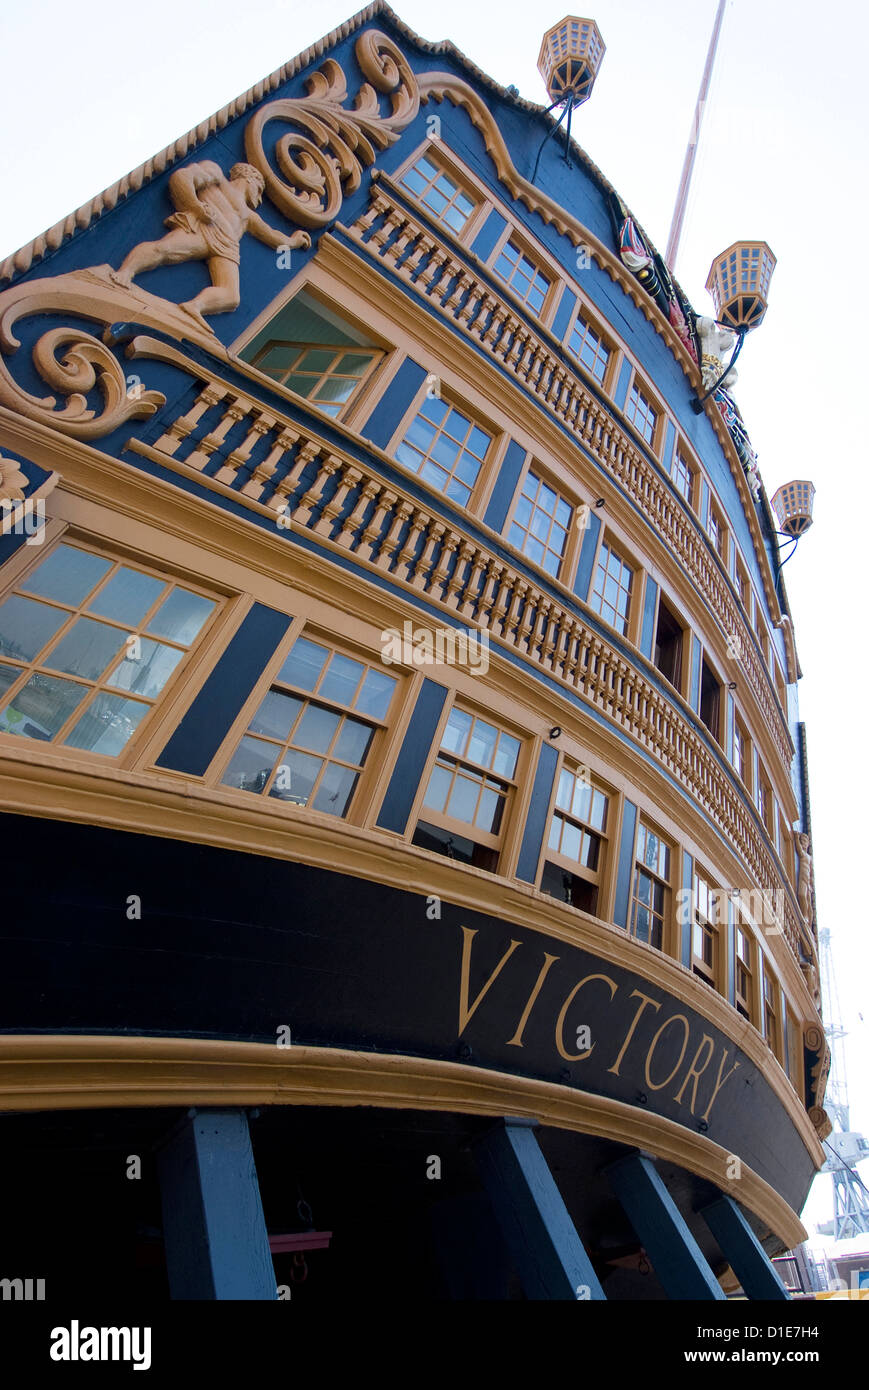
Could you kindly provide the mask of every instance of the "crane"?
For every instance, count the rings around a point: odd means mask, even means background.
[[[831,1173],[833,1189],[833,1220],[818,1227],[820,1233],[833,1235],[837,1241],[869,1232],[869,1190],[857,1171],[856,1164],[869,1157],[869,1141],[861,1134],[850,1129],[850,1121],[846,1065],[843,1043],[847,1033],[842,1023],[829,929],[824,927],[819,934],[821,975],[826,1036],[830,1047],[831,1065],[824,1105],[834,1127],[824,1145],[829,1155],[821,1171]]]

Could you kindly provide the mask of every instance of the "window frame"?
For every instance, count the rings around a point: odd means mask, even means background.
[[[635,643],[639,611],[641,607],[638,597],[644,570],[634,559],[631,553],[623,547],[619,536],[609,528],[602,526],[596,547],[588,593],[587,605],[609,628],[625,640]],[[624,630],[620,630],[594,605],[593,600],[603,547],[618,558],[631,572],[632,576],[627,615]],[[616,545],[611,544],[614,538]]]
[[[634,368],[630,378],[622,409],[623,418],[643,444],[654,456],[659,457],[666,426],[667,413],[659,397],[639,370]],[[636,389],[645,399],[656,417],[651,439],[648,439],[629,413],[632,395]]]
[[[535,884],[540,892],[548,893],[542,886],[543,875],[547,863],[593,886],[597,894],[594,916],[602,917],[611,861],[612,846],[617,836],[618,798],[613,789],[601,780],[592,769],[577,756],[562,753],[558,760],[550,798]],[[587,772],[592,794],[599,793],[606,801],[603,829],[599,829],[558,805],[557,800],[562,774],[566,773],[580,781],[583,769]],[[553,822],[557,814],[579,828],[583,834],[597,837],[599,844],[596,869],[592,869],[550,847]],[[566,899],[565,905],[572,906]]]
[[[548,263],[541,258],[515,223],[508,222],[502,231],[485,263],[487,269],[500,287],[510,295],[520,309],[543,326],[549,326],[563,280]],[[540,310],[535,309],[517,292],[512,282],[506,281],[496,269],[497,262],[510,242],[533,265],[536,274],[547,280],[548,284]]]
[[[304,692],[278,680],[279,673],[299,639],[303,638],[327,648],[331,654],[340,654],[373,670],[383,665],[380,653],[366,649],[331,632],[326,632],[316,623],[303,616],[292,619],[288,629],[222,741],[203,777],[205,784],[222,794],[241,798],[244,806],[259,805],[276,812],[282,806],[293,805],[294,812],[309,813],[329,821],[359,826],[366,822],[372,797],[389,759],[388,739],[378,739],[378,733],[389,734],[400,719],[406,692],[406,672],[398,662],[385,668],[385,672],[398,680],[385,717],[381,719],[362,714],[310,692]],[[374,734],[350,798],[349,813],[340,817],[315,809],[311,805],[300,806],[266,795],[264,790],[256,793],[224,783],[223,779],[265,698],[272,691],[335,710],[373,728]],[[278,739],[264,737],[262,741],[277,745]],[[382,748],[386,756],[378,758],[378,748]]]
[[[577,563],[583,535],[576,526],[576,511],[583,503],[563,491],[560,484],[556,482],[551,471],[540,460],[528,453],[517,482],[502,532],[505,543],[522,556],[522,561],[540,570],[548,579],[564,585],[569,585]],[[564,501],[570,509],[570,518],[566,531],[565,543],[557,573],[553,575],[540,562],[533,559],[509,537],[514,523],[522,529],[516,519],[516,512],[524,495],[523,490],[530,475],[536,477],[538,482],[555,493],[557,501]],[[533,511],[526,531],[526,541],[530,533],[530,522],[534,515]],[[545,551],[549,548],[544,544]]]
[[[20,554],[10,558],[5,582],[0,585],[0,605],[15,594],[63,611],[68,616],[28,663],[12,657],[0,657],[0,663],[14,665],[20,673],[3,694],[0,707],[5,709],[11,691],[21,691],[36,672],[84,686],[88,692],[49,740],[37,739],[0,731],[0,750],[10,747],[47,750],[52,757],[99,759],[102,766],[125,770],[139,765],[148,766],[148,753],[156,740],[161,749],[173,727],[172,710],[186,691],[197,688],[197,674],[219,634],[233,621],[235,595],[221,585],[160,557],[144,556],[138,548],[65,525],[57,528],[38,549],[22,547]],[[182,651],[181,657],[156,696],[149,697],[108,684],[108,676],[122,658],[120,650],[97,679],[57,670],[38,658],[52,652],[82,617],[122,629],[129,634]],[[51,600],[25,589],[27,578],[64,545],[110,561],[111,568],[91,588],[78,606],[59,599]],[[116,754],[66,745],[61,738],[70,734],[101,693],[125,697],[148,707],[131,735]],[[119,568],[128,568],[162,581],[165,594],[155,599],[137,626],[115,617],[91,613],[86,605],[107,585]],[[145,630],[147,621],[156,614],[175,588],[185,588],[215,605],[188,646]]]
[[[482,184],[472,177],[441,137],[429,137],[424,140],[390,176],[391,182],[412,205],[420,210],[425,218],[443,234],[463,247],[467,247],[473,240],[493,206],[492,200]],[[405,174],[423,158],[428,158],[473,201],[474,207],[460,232],[456,232],[436,217],[434,213],[403,181]]]
[[[637,816],[633,839],[632,864],[626,928],[628,936],[640,944],[648,946],[665,954],[672,955],[672,920],[675,898],[674,877],[677,866],[677,846],[671,837],[660,832],[641,811]],[[660,913],[654,912],[650,902],[649,906],[650,916],[661,916],[661,946],[656,946],[652,940],[643,943],[634,930],[637,909],[641,906],[645,907],[638,895],[638,876],[641,871],[653,884],[662,890],[662,905]],[[641,830],[654,834],[669,853],[669,879],[663,879],[658,871],[654,871],[639,858],[639,846]]]
[[[678,437],[674,446],[670,472],[670,479],[675,490],[685,506],[696,518],[696,506],[698,497],[700,476],[698,467],[688,459]],[[682,469],[688,475],[689,483],[688,494],[684,492],[676,481],[677,465],[682,464]]]
[[[726,938],[719,922],[706,914],[702,914],[702,921],[698,922],[699,908],[697,887],[698,881],[704,883],[708,895],[715,894],[716,920],[720,909],[722,889],[707,875],[705,869],[701,874],[695,862],[692,880],[691,935],[691,971],[694,976],[702,980],[717,992],[722,993],[721,985],[726,955]],[[709,938],[712,943],[712,961],[710,966],[702,955],[698,956],[695,947],[696,933],[699,925],[704,941]]]
[[[521,802],[531,739],[496,710],[482,710],[460,690],[452,689],[445,704],[419,782],[416,795],[405,833],[406,840],[412,844],[421,822],[431,824],[442,830],[482,846],[497,856],[494,869],[481,871],[494,873],[501,877],[509,877],[514,850],[516,818]],[[503,784],[508,788],[497,833],[482,831],[474,824],[454,819],[445,812],[437,812],[425,804],[432,776],[442,750],[458,767],[466,766],[475,774]],[[463,755],[457,755],[441,747],[452,713],[456,710],[471,716],[475,724],[479,720],[518,741],[519,746],[513,775],[509,778],[474,763]]]
[[[611,397],[617,377],[618,362],[621,356],[621,350],[596,314],[590,308],[586,301],[577,296],[576,303],[571,313],[567,329],[562,340],[563,349],[572,363],[576,363],[580,370],[588,376],[602,392]],[[593,372],[572,349],[570,342],[580,316],[607,350],[608,354],[603,377],[599,379]]]
[[[465,399],[439,374],[442,389],[439,397],[449,408],[467,417],[474,426],[490,436],[490,442],[473,484],[466,504],[448,496],[445,490],[439,489],[397,457],[397,449],[406,439],[407,433],[420,414],[428,397],[426,382],[422,383],[386,445],[385,451],[393,463],[444,503],[472,515],[478,515],[488,500],[491,479],[499,467],[510,438],[502,426],[489,418],[473,404],[465,404]]]

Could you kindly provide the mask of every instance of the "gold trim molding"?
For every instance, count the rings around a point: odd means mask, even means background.
[[[149,1037],[8,1035],[0,1039],[0,1107],[5,1112],[196,1105],[236,1105],[361,1106],[394,1109],[439,1110],[497,1118],[506,1114],[538,1120],[543,1125],[602,1138],[645,1150],[718,1186],[730,1157],[721,1146],[671,1121],[611,1099],[530,1078],[453,1063],[395,1055],[309,1047],[278,1048],[268,1044]],[[773,1187],[743,1164],[738,1198],[790,1249],[808,1238],[799,1218]]]

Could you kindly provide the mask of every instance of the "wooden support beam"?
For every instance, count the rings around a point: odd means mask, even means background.
[[[507,1118],[479,1139],[474,1148],[481,1175],[506,1243],[514,1259],[526,1297],[535,1300],[605,1300],[605,1296],[533,1132],[536,1121]]]
[[[701,1214],[739,1280],[748,1300],[790,1300],[790,1295],[743,1213],[730,1196],[724,1195],[701,1210]]]
[[[644,1155],[633,1153],[608,1166],[605,1171],[611,1185],[652,1263],[656,1275],[670,1300],[725,1300],[725,1295],[653,1163]]]
[[[277,1290],[246,1115],[243,1110],[191,1110],[169,1133],[158,1148],[158,1168],[163,1215],[164,1244],[172,1300],[277,1300]]]

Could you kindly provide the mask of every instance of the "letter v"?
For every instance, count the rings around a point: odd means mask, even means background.
[[[473,1003],[469,1005],[469,988],[470,962],[473,938],[477,933],[477,929],[469,929],[462,926],[463,939],[459,1009],[459,1038],[461,1036],[473,1015],[513,952],[522,943],[511,939],[510,945],[494,970],[486,981]]]

